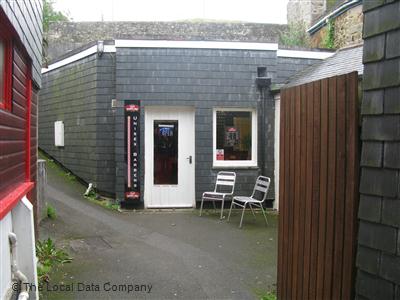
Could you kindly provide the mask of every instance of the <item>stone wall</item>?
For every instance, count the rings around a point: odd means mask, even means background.
[[[364,1],[364,77],[363,81],[364,93],[361,111],[362,117],[362,128],[361,133],[362,145],[360,191],[358,248],[357,263],[356,299],[400,299],[400,97],[400,1],[380,1]]]
[[[224,23],[176,22],[61,22],[51,24],[46,38],[48,42],[48,58],[50,61],[75,49],[97,40],[127,39],[166,40],[229,41],[254,42],[277,42],[281,31],[286,29],[286,25],[250,23]]]
[[[338,48],[337,49],[353,45],[362,43],[362,33],[363,21],[362,4],[352,8],[341,15],[334,19],[334,48]],[[324,48],[324,38],[329,33],[326,25],[316,32],[311,36],[311,46],[315,47]]]
[[[307,28],[308,28],[320,17],[326,12],[326,1],[316,0],[305,1],[303,0],[289,0],[287,7],[287,20],[289,24],[294,23],[304,22]]]

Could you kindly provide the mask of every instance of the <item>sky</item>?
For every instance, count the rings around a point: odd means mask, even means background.
[[[230,21],[243,21],[261,23],[277,23],[282,24],[286,23],[286,8],[288,0],[55,0],[54,8],[67,14],[75,21],[175,21],[193,19],[208,19]]]

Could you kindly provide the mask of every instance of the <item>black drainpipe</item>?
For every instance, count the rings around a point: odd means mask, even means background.
[[[265,104],[267,92],[270,86],[271,82],[271,78],[267,77],[267,67],[257,67],[257,73],[256,84],[258,89],[260,93],[260,101],[261,121],[262,119],[261,126],[261,144],[260,151],[262,155],[260,160],[261,164],[260,169],[261,167],[261,175],[264,175],[265,167],[265,144],[266,140],[265,123]]]

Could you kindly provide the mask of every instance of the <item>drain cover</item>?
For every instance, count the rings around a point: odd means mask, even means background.
[[[70,247],[71,247],[73,251],[77,252],[90,251],[103,250],[112,248],[102,237],[98,236],[93,236],[95,237],[89,237],[81,239],[78,239],[70,241]]]

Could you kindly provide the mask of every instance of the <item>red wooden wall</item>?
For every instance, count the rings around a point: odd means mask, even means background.
[[[0,201],[9,201],[10,195],[27,182],[36,182],[37,140],[37,92],[32,89],[31,76],[31,64],[25,53],[20,47],[18,43],[13,42],[12,49],[12,98],[11,109],[0,109]],[[35,206],[36,203],[36,192],[34,188],[27,196]],[[2,210],[2,214],[6,213]]]

